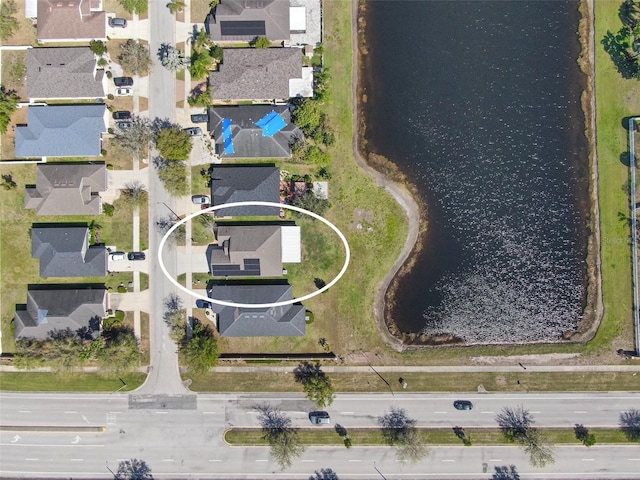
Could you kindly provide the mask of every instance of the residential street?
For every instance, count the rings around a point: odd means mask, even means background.
[[[637,446],[560,447],[556,450],[557,462],[543,470],[533,470],[522,450],[514,447],[434,447],[430,456],[418,464],[404,464],[396,461],[394,449],[355,446],[351,449],[310,447],[284,475],[270,459],[268,448],[259,447],[228,447],[222,439],[224,430],[232,426],[258,426],[256,404],[267,403],[278,406],[291,416],[296,426],[311,426],[306,415],[314,406],[300,395],[198,395],[196,409],[131,408],[126,394],[31,394],[3,393],[1,399],[0,425],[43,425],[106,426],[104,433],[73,431],[66,433],[47,433],[40,431],[0,431],[2,475],[15,477],[46,474],[51,477],[110,477],[106,465],[116,469],[119,460],[136,457],[148,463],[157,478],[197,476],[203,478],[307,478],[315,469],[332,468],[344,478],[374,478],[373,464],[389,478],[488,478],[482,471],[485,462],[490,475],[494,466],[515,464],[524,479],[527,473],[555,478],[636,478],[640,456]],[[587,427],[616,426],[620,412],[640,404],[640,393],[569,394],[522,394],[498,394],[470,395],[436,394],[383,394],[339,395],[329,410],[333,424],[339,423],[347,429],[357,426],[376,426],[377,417],[393,406],[404,408],[422,426],[495,426],[494,416],[504,406],[522,405],[530,410],[539,426],[571,426],[581,422]],[[469,399],[476,405],[472,411],[457,411],[452,406],[453,399]]]

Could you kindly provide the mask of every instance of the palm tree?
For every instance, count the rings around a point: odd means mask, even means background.
[[[173,15],[177,12],[181,12],[186,5],[186,3],[182,0],[173,0],[166,5],[169,10],[170,10]]]
[[[625,25],[632,29],[640,22],[640,4],[635,0],[625,0],[622,4],[619,9],[619,17],[624,25]]]

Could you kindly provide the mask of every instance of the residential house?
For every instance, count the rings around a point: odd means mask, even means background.
[[[101,156],[101,135],[107,131],[107,110],[105,105],[90,105],[86,105],[46,106],[29,106],[27,113],[27,125],[15,127],[15,152],[17,157],[78,157]]]
[[[211,72],[209,76],[209,84],[212,88],[212,99],[220,101],[237,101],[250,100],[261,101],[286,100],[292,97],[313,97],[313,72],[311,67],[302,67],[302,50],[295,48],[269,48],[265,49],[247,48],[234,48],[232,49],[223,49],[223,59],[218,71]]]
[[[213,206],[239,202],[258,201],[279,203],[280,199],[279,192],[280,172],[277,167],[266,165],[232,165],[226,166],[214,164],[211,175],[211,198]],[[240,216],[278,216],[280,208],[276,207],[251,205],[225,208],[213,212],[217,217]]]
[[[100,333],[102,321],[106,314],[107,306],[107,288],[76,288],[52,285],[47,287],[39,285],[28,290],[26,308],[17,310],[14,318],[15,328],[15,339],[31,338],[39,340],[46,340],[53,334],[68,330],[85,338],[96,338]]]
[[[105,78],[103,69],[98,69],[96,57],[89,47],[50,47],[48,48],[32,48],[27,50],[26,55],[27,79],[27,95],[31,102],[47,99],[100,99],[105,96]]]
[[[219,225],[217,233],[218,245],[210,245],[207,250],[208,262],[211,266],[211,275],[216,276],[251,276],[274,277],[283,275],[283,263],[292,262],[299,263],[301,255],[300,228],[293,225],[255,224],[248,225]]]
[[[222,0],[214,8],[208,18],[208,25],[211,38],[214,42],[248,42],[258,37],[265,37],[272,41],[285,41],[290,39],[290,9],[289,0]]]
[[[219,157],[228,158],[291,158],[291,145],[296,138],[302,137],[302,133],[291,121],[291,113],[287,105],[244,105],[242,106],[222,106],[209,109],[209,119],[208,128],[215,142],[215,152]]]
[[[61,164],[41,164],[37,165],[36,185],[27,186],[25,197],[25,209],[35,208],[38,215],[93,215],[102,213],[102,203],[99,193],[107,190],[107,171],[104,163],[65,163]]]
[[[306,327],[306,312],[304,306],[298,303],[283,306],[251,308],[222,306],[214,303],[211,308],[217,315],[217,324],[221,337],[255,337],[304,336]],[[236,303],[249,304],[263,304],[274,303],[293,299],[292,286],[287,284],[277,285],[265,285],[261,284],[247,285],[230,285],[213,286],[208,292],[208,296],[214,299]]]
[[[45,278],[50,277],[104,277],[107,273],[107,261],[108,253],[104,245],[89,245],[90,233],[88,226],[60,226],[56,224],[33,226],[31,231],[32,247],[32,257],[40,259],[40,276]]]
[[[37,40],[42,43],[51,42],[85,42],[95,39],[106,40],[106,14],[102,9],[102,0],[37,0]]]
[[[322,41],[322,9],[321,0],[290,0],[290,12],[289,16],[290,20],[290,45],[307,46],[312,49],[318,46]]]

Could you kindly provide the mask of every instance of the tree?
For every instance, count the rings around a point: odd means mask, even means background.
[[[13,180],[12,175],[13,174],[3,174],[1,175],[2,181],[1,186],[6,190],[11,190],[17,188],[17,183]]]
[[[6,90],[4,86],[0,86],[0,133],[4,134],[6,132],[12,116],[15,111],[20,100],[15,91],[11,90]]]
[[[121,5],[123,6],[126,11],[132,14],[135,13],[139,14],[148,11],[148,0],[118,0]]]
[[[129,128],[120,130],[114,134],[114,143],[126,152],[134,156],[135,160],[140,158],[141,153],[145,153],[153,134],[152,125],[149,119],[133,115],[131,119],[131,124]]]
[[[220,354],[218,345],[213,331],[210,326],[205,326],[196,319],[193,326],[193,336],[184,345],[181,351],[185,365],[188,367],[189,371],[197,374],[206,373],[212,367],[216,365]]]
[[[323,116],[319,103],[311,99],[304,99],[296,108],[293,112],[293,120],[296,126],[298,126],[306,135],[310,135],[319,126]]]
[[[185,131],[178,126],[175,125],[168,128],[161,129],[157,135],[155,141],[156,147],[161,156],[166,159],[177,160],[184,160],[188,159],[192,148],[192,143],[191,136]]]
[[[492,480],[520,480],[520,477],[514,464],[509,466],[494,466],[495,471],[492,477]]]
[[[121,197],[127,204],[137,208],[143,206],[147,203],[148,199],[148,193],[145,189],[145,185],[138,180],[134,180],[125,184],[125,188],[121,192]]]
[[[186,3],[182,0],[173,0],[166,5],[169,9],[172,14],[174,14],[178,12],[181,12],[186,5]]]
[[[636,3],[636,0],[626,0],[620,5],[619,12],[619,17],[623,24],[632,29],[640,23],[640,4]]]
[[[325,408],[333,403],[335,391],[330,380],[321,369],[319,363],[312,364],[308,362],[302,362],[294,370],[294,374],[296,382],[301,383],[308,399],[316,403],[319,408]]]
[[[197,87],[192,90],[191,94],[188,99],[189,105],[193,107],[200,107],[205,108],[211,105],[212,100],[210,90],[209,88],[202,89],[202,88]]]
[[[255,48],[262,49],[268,48],[272,45],[271,44],[270,40],[266,37],[258,36],[251,41],[249,44]]]
[[[104,330],[102,335],[104,339],[104,345],[97,351],[97,359],[102,369],[117,374],[125,372],[133,371],[139,367],[142,359],[142,355],[138,341],[134,333],[130,328],[121,326],[114,325]]]
[[[419,433],[415,427],[416,420],[409,417],[404,409],[392,407],[390,412],[378,418],[378,423],[381,427],[382,433],[385,440],[390,446],[395,446],[397,450],[397,455],[399,460],[405,460],[413,462],[417,462],[426,456],[428,451]]]
[[[283,470],[291,466],[294,458],[300,456],[304,451],[304,447],[299,441],[297,432],[292,426],[291,419],[284,413],[278,409],[267,404],[255,406],[260,412],[258,419],[262,429],[263,437],[269,444],[271,448],[270,454],[274,461],[278,463]]]
[[[171,294],[164,300],[165,311],[163,315],[164,322],[170,327],[172,338],[179,343],[183,342],[186,335],[186,314],[182,307],[182,303],[179,296]]]
[[[506,438],[511,441],[516,441],[521,442],[525,440],[530,431],[533,424],[533,418],[530,413],[521,406],[513,408],[509,407],[504,407],[501,412],[501,413],[496,416],[496,420]]]
[[[585,446],[589,447],[593,446],[596,442],[595,435],[588,430],[584,425],[580,424],[575,424],[574,429],[574,433],[577,439],[582,442]]]
[[[294,206],[305,209],[322,216],[326,211],[329,208],[330,204],[328,200],[317,197],[313,192],[307,192],[305,195],[294,198],[293,204]]]
[[[182,51],[171,45],[163,43],[159,49],[158,56],[160,60],[162,65],[169,70],[174,72],[185,68],[185,61],[184,56]]]
[[[116,476],[117,480],[152,480],[153,478],[150,467],[144,461],[133,458],[134,459],[121,461],[119,464]]]
[[[529,460],[531,465],[537,468],[542,468],[549,464],[555,463],[554,453],[551,445],[545,436],[537,429],[531,429],[528,436],[524,450],[530,456]]]
[[[191,78],[194,80],[200,80],[206,77],[209,71],[212,67],[214,63],[213,59],[206,50],[195,50],[192,54],[191,58],[190,71]]]
[[[640,441],[640,410],[634,409],[628,409],[630,410],[621,413],[619,419],[620,427],[629,440],[634,441]]]
[[[144,76],[148,74],[152,65],[152,60],[148,48],[137,41],[129,38],[125,43],[121,45],[121,52],[118,58],[118,60],[124,71],[131,74]]]
[[[339,480],[338,474],[330,468],[326,469],[323,468],[319,471],[315,471],[313,476],[309,477],[309,480]]]
[[[100,56],[101,56],[107,53],[107,46],[103,41],[99,40],[91,40],[89,44],[90,49],[95,55]]]
[[[5,41],[13,35],[14,31],[18,29],[19,23],[15,16],[17,12],[17,7],[14,0],[4,0],[0,6],[0,40]]]

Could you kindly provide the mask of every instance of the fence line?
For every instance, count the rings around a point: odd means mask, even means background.
[[[638,243],[636,209],[637,204],[636,195],[636,172],[635,149],[635,124],[636,120],[640,120],[640,117],[631,117],[628,124],[629,138],[629,163],[631,183],[630,184],[630,199],[632,239],[632,260],[633,282],[633,292],[634,298],[633,307],[635,331],[635,347],[636,355],[640,355],[640,312],[638,270]]]

